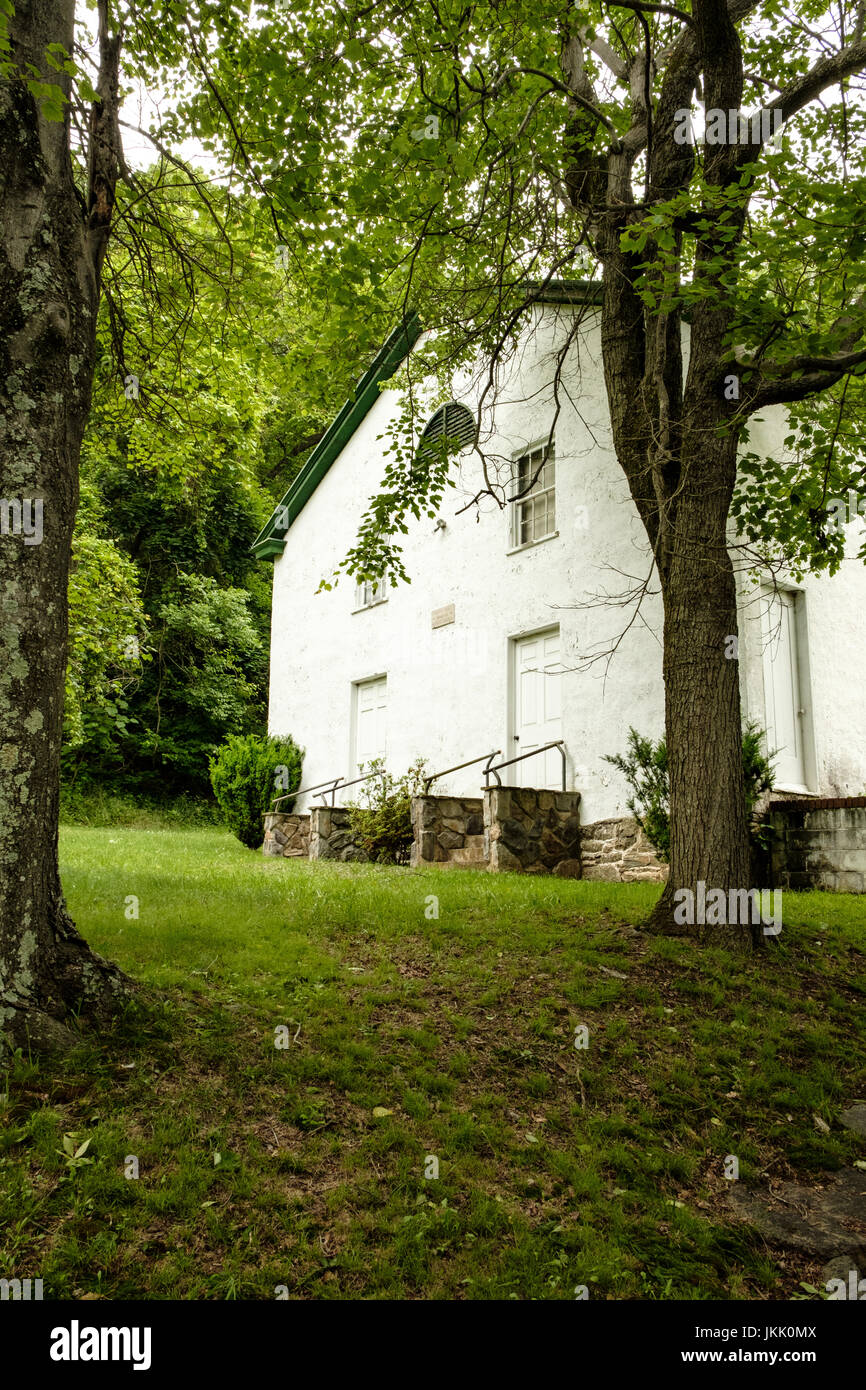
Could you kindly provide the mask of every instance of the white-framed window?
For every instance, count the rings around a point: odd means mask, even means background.
[[[355,595],[355,611],[362,610],[383,602],[387,601],[387,589],[388,585],[387,576],[383,576],[381,579],[360,581],[356,586]]]
[[[519,547],[533,544],[554,534],[556,530],[555,499],[555,450],[553,442],[538,445],[513,460],[512,547]]]

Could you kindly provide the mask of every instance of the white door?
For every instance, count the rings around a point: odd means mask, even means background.
[[[801,671],[798,647],[797,620],[797,593],[781,591],[775,595],[768,594],[764,618],[764,639],[763,662],[767,740],[771,752],[775,750],[776,783],[781,787],[806,789],[806,775],[804,754],[804,710],[801,695]]]
[[[558,627],[514,642],[515,682],[513,706],[515,719],[513,756],[526,753],[562,737],[561,697],[560,635]],[[559,750],[552,749],[515,765],[503,774],[503,781],[507,784],[520,786],[561,788],[562,784],[562,760]]]
[[[355,763],[353,775],[358,776],[362,764],[368,764],[375,759],[386,756],[387,681],[386,676],[356,684]]]

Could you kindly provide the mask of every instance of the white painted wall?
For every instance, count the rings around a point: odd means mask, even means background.
[[[611,661],[578,670],[578,658],[606,650],[625,630],[629,612],[602,601],[650,571],[645,535],[611,446],[597,320],[593,314],[571,351],[555,429],[558,536],[511,554],[510,517],[490,500],[460,513],[480,484],[478,457],[463,460],[457,488],[447,492],[441,511],[447,527],[437,532],[429,518],[413,525],[404,548],[411,584],[388,590],[387,602],[356,613],[354,584],[342,579],[334,590],[317,592],[355,541],[358,522],[382,475],[382,435],[396,412],[397,392],[385,390],[290,529],[284,553],[274,564],[269,727],[273,733],[291,733],[305,749],[304,784],[352,774],[354,683],[387,674],[387,763],[396,774],[422,756],[433,771],[497,748],[513,756],[512,639],[558,624],[561,634],[563,736],[569,749],[569,786],[582,791],[584,822],[627,813],[625,783],[601,756],[624,751],[628,726],[657,737],[664,727],[659,597],[645,598],[639,621],[626,631]],[[803,587],[809,653],[807,680],[815,746],[814,792],[830,795],[859,794],[866,785],[866,567],[852,557],[834,579],[808,579]],[[484,449],[509,458],[547,436],[554,416],[552,351],[563,339],[572,310],[540,310],[499,386],[497,408]],[[763,723],[762,641],[745,583],[739,655],[745,714]],[[480,768],[471,768],[436,785],[459,794],[479,794]],[[453,603],[455,622],[432,629],[432,611]],[[757,447],[781,427],[779,418],[751,431]],[[478,384],[468,382],[460,397],[472,408]]]

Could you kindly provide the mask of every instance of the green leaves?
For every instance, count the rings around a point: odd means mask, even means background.
[[[260,848],[264,837],[262,814],[270,810],[275,799],[283,795],[279,810],[290,813],[293,803],[292,792],[298,790],[304,753],[290,738],[250,736],[229,738],[212,759],[210,765],[212,787],[229,829],[250,849]]]
[[[84,1156],[89,1148],[91,1140],[86,1138],[80,1145],[76,1145],[76,1134],[71,1132],[62,1134],[62,1148],[56,1151],[65,1161],[67,1172],[71,1173],[84,1166],[93,1164],[95,1159]]]

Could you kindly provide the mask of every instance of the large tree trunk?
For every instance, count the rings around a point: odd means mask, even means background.
[[[698,896],[698,884],[726,892],[750,889],[750,854],[741,748],[742,741],[738,662],[728,654],[738,629],[735,579],[727,542],[727,523],[736,475],[737,437],[724,431],[724,405],[713,378],[713,365],[725,327],[713,324],[697,339],[692,335],[688,385],[683,390],[679,314],[647,329],[643,308],[630,283],[629,268],[613,240],[608,244],[602,334],[606,385],[615,447],[655,556],[664,604],[664,675],[671,806],[670,876],[649,923],[657,930],[746,947],[759,939],[748,923],[712,924],[675,920],[680,889]]]
[[[696,412],[705,427],[684,436],[681,456],[683,488],[676,507],[676,521],[662,577],[664,612],[664,671],[671,805],[670,877],[650,922],[657,928],[723,944],[747,947],[760,939],[760,928],[739,922],[706,923],[675,920],[675,893],[684,889],[695,895],[695,913],[684,912],[689,900],[679,897],[680,916],[697,915],[698,884],[723,890],[730,910],[730,891],[751,889],[751,867],[742,757],[739,668],[730,639],[738,634],[735,578],[726,540],[726,524],[736,463],[736,440],[712,438],[708,413]]]
[[[103,104],[96,107],[91,133],[97,149],[91,160],[92,202],[75,188],[67,121],[46,122],[22,79],[12,79],[0,91],[0,190],[3,199],[0,238],[0,493],[6,534],[0,535],[0,985],[0,1034],[13,1044],[41,1049],[70,1042],[73,1036],[63,1023],[73,1014],[105,1014],[125,995],[129,983],[117,968],[93,953],[77,932],[65,909],[58,868],[59,778],[67,635],[67,588],[72,530],[77,502],[79,453],[92,385],[100,272],[113,201],[99,149]],[[19,5],[11,29],[13,57],[20,71],[28,61],[43,69],[46,45],[56,41],[72,52],[73,0]],[[62,86],[67,80],[50,71],[45,75]]]

